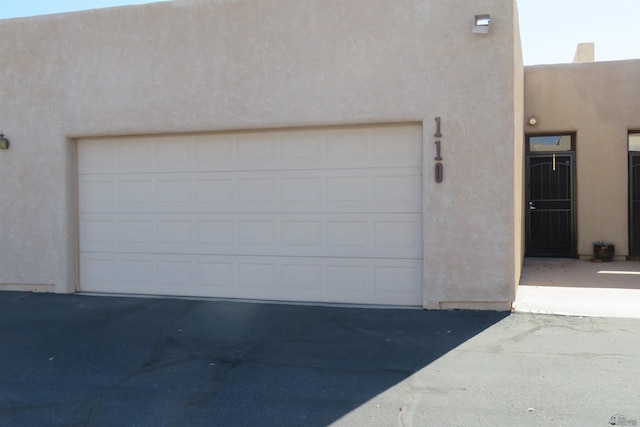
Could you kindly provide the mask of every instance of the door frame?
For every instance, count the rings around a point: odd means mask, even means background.
[[[629,151],[628,156],[628,216],[628,233],[629,253],[629,257],[640,257],[640,246],[635,248],[634,234],[635,228],[640,226],[640,224],[635,224],[634,219],[633,192],[634,194],[633,177],[632,171],[634,158],[640,158],[640,151]]]
[[[576,136],[575,132],[565,132],[559,132],[526,134],[524,139],[525,147],[525,204],[524,208],[525,212],[525,256],[568,258],[577,258],[577,252],[577,191],[576,179],[577,175],[576,170]],[[550,156],[554,154],[559,155],[567,155],[570,157],[571,177],[571,199],[570,203],[571,217],[571,249],[570,253],[558,255],[559,254],[539,254],[531,255],[531,211],[529,204],[531,199],[530,190],[530,159],[536,157]],[[566,135],[571,137],[571,149],[563,151],[555,151],[551,150],[547,151],[532,152],[530,149],[530,138],[541,136],[557,136]]]

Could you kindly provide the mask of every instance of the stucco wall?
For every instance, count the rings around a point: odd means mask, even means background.
[[[0,50],[5,60],[0,70],[0,126],[13,143],[10,150],[0,153],[0,212],[3,219],[0,223],[0,283],[54,284],[56,292],[72,292],[76,287],[76,210],[74,137],[92,136],[411,121],[424,121],[424,239],[425,305],[431,308],[467,306],[504,308],[512,300],[516,265],[514,198],[517,194],[513,159],[518,157],[513,139],[519,139],[518,58],[514,3],[509,0],[370,0],[364,8],[360,0],[181,1],[0,21]],[[433,182],[435,116],[442,117],[444,183]],[[491,32],[486,35],[472,34],[471,25],[474,14],[491,13]]]
[[[628,256],[628,130],[640,130],[640,60],[534,66],[525,68],[525,118],[534,116],[538,119],[535,126],[526,126],[526,133],[565,132],[576,132],[577,248],[580,258],[592,258],[592,241],[607,240],[615,243],[617,257]]]
[[[514,156],[513,160],[514,168],[513,174],[514,184],[514,205],[513,209],[514,215],[514,284],[514,299],[515,297],[515,289],[519,283],[524,259],[525,245],[524,225],[525,221],[524,214],[524,201],[525,194],[524,171],[525,153],[523,141],[524,125],[524,70],[521,45],[519,31],[519,17],[516,9],[513,19],[514,31],[515,36],[513,41],[514,57],[513,73],[514,75],[514,99],[513,103],[514,107]]]

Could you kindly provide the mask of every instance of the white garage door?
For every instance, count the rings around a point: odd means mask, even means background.
[[[421,126],[413,124],[158,136],[80,139],[78,145],[80,248],[80,291],[102,292],[324,302],[408,305],[422,305]]]

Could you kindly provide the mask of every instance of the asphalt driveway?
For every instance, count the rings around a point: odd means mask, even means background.
[[[583,318],[467,311],[434,312],[417,310],[331,307],[216,301],[39,294],[4,292],[0,294],[0,426],[193,426],[456,425],[608,425],[613,415],[626,422],[640,420],[640,320]]]

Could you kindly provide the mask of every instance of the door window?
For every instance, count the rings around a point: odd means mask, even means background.
[[[635,257],[640,256],[640,133],[630,133],[628,138],[629,156],[629,255]]]
[[[630,133],[629,136],[629,151],[631,151],[635,152],[640,151],[640,133]]]
[[[560,134],[556,135],[529,136],[527,150],[532,153],[537,152],[555,152],[572,151],[574,150],[573,143],[573,136],[570,134]]]

